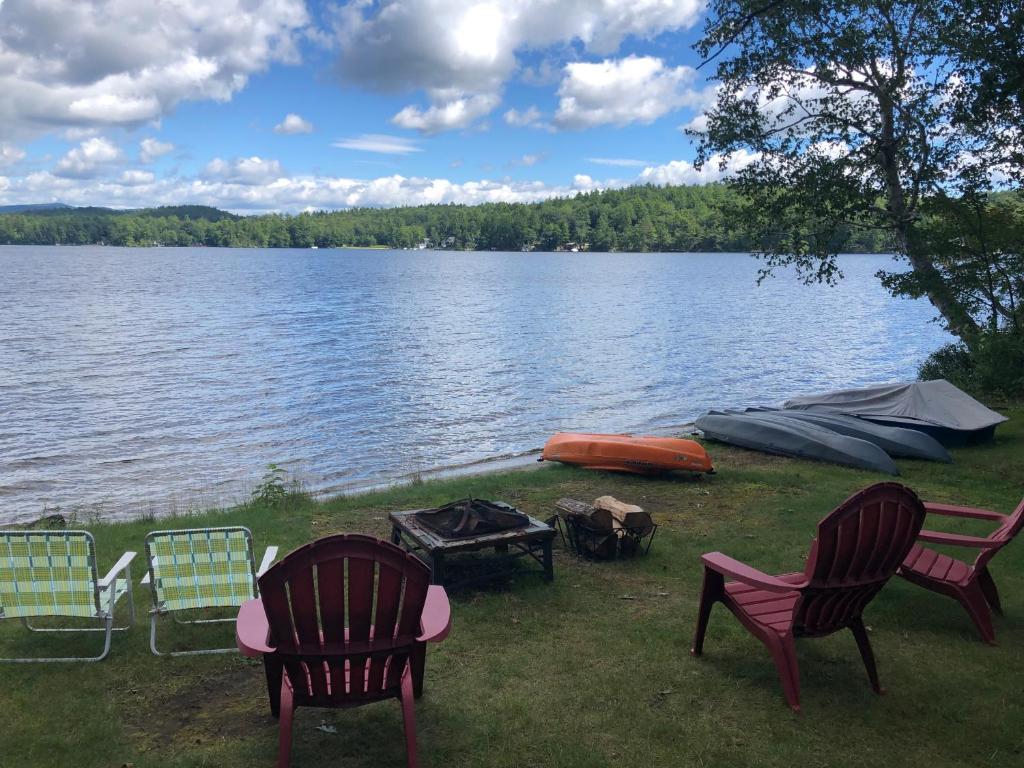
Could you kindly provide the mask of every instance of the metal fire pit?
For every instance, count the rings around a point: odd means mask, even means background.
[[[540,565],[544,581],[552,581],[553,575],[552,541],[557,532],[551,525],[523,514],[511,506],[498,502],[490,503],[503,513],[512,513],[525,519],[525,524],[488,533],[482,533],[478,530],[457,538],[443,536],[425,522],[438,510],[411,510],[391,513],[389,517],[392,524],[392,542],[413,553],[425,562],[432,570],[432,583],[445,585],[448,589],[455,589],[506,577],[519,572],[518,560],[533,561]],[[467,571],[463,567],[469,560],[480,566]]]
[[[529,517],[513,508],[483,500],[468,498],[449,503],[434,509],[418,511],[416,515],[421,524],[445,539],[461,539],[492,534],[529,526]]]

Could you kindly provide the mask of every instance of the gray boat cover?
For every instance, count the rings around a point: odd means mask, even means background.
[[[819,426],[792,419],[773,418],[757,413],[729,413],[712,411],[696,420],[695,425],[709,439],[764,452],[828,462],[896,475],[899,471],[892,458],[876,445],[861,439],[845,436]]]
[[[1007,417],[991,410],[947,381],[937,380],[894,384],[794,398],[783,403],[785,409],[821,410],[870,418],[885,418],[906,419],[924,422],[949,429],[968,432],[987,428],[1007,421]]]

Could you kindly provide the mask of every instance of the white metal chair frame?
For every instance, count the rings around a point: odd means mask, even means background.
[[[0,658],[1,663],[96,662],[105,659],[110,652],[112,633],[128,630],[134,624],[135,616],[132,591],[132,580],[130,572],[130,565],[137,553],[130,551],[125,552],[118,561],[101,580],[98,576],[95,554],[96,550],[94,538],[91,533],[84,531],[39,531],[34,533],[59,535],[67,533],[84,534],[89,541],[90,557],[96,608],[96,618],[103,622],[103,627],[80,627],[58,628],[32,626],[28,617],[21,617],[22,624],[31,632],[45,633],[105,632],[103,651],[97,656],[89,657]],[[126,594],[129,610],[128,624],[121,626],[114,626],[114,613],[117,600],[117,592],[116,587],[117,575],[124,571],[126,582]],[[4,619],[4,610],[0,605],[0,620]],[[0,535],[14,533],[10,531],[0,531]],[[37,619],[50,616],[42,613]],[[104,598],[107,602],[107,607],[103,607]]]
[[[208,610],[216,607],[169,610],[159,602],[154,571],[154,559],[151,554],[150,543],[153,537],[170,534],[185,534],[191,531],[211,532],[240,530],[245,532],[249,545],[248,552],[252,574],[252,597],[258,596],[258,587],[257,580],[273,563],[279,549],[277,546],[267,546],[260,565],[256,569],[254,559],[254,549],[251,531],[247,528],[240,526],[231,527],[152,531],[147,534],[145,540],[147,565],[148,569],[140,584],[150,586],[153,604],[150,610],[150,649],[155,656],[184,656],[229,653],[237,652],[237,646],[225,648],[188,650],[182,651],[160,651],[157,647],[157,620],[160,615],[169,615],[177,625],[202,625],[235,622],[236,616],[224,618],[182,620],[176,614],[186,610]]]

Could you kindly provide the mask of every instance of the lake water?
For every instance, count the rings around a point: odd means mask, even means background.
[[[668,432],[712,407],[776,403],[794,394],[912,378],[925,355],[948,340],[927,302],[892,299],[872,275],[891,260],[880,256],[843,256],[845,279],[838,288],[806,287],[789,277],[756,285],[757,262],[744,254],[588,254],[361,251],[0,247],[0,522],[33,518],[56,509],[110,518],[165,512],[244,498],[271,461],[284,466],[316,491],[335,491],[440,467],[460,465],[537,449],[554,430]]]

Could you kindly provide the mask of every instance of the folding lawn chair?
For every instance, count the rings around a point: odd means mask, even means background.
[[[149,571],[140,583],[150,585],[152,595],[150,647],[153,654],[175,656],[235,652],[236,647],[165,652],[158,651],[156,638],[158,617],[167,613],[180,625],[197,625],[234,622],[236,617],[180,619],[177,614],[183,611],[200,611],[219,608],[238,608],[246,601],[257,597],[257,579],[272,563],[278,551],[276,546],[267,547],[258,570],[255,565],[251,531],[244,527],[215,528],[156,531],[148,533],[145,539],[145,548]]]
[[[100,655],[92,657],[20,658],[0,658],[0,662],[30,663],[41,662],[100,661],[108,655],[113,631],[124,631],[135,622],[131,588],[130,564],[136,553],[126,551],[104,578],[98,579],[94,538],[89,532],[62,530],[53,531],[9,530],[0,532],[0,619],[19,618],[27,629],[34,632],[105,632],[104,645]],[[49,617],[81,618],[99,620],[103,626],[67,628],[33,626],[29,620]],[[115,605],[126,594],[130,620],[126,626],[114,626]]]

